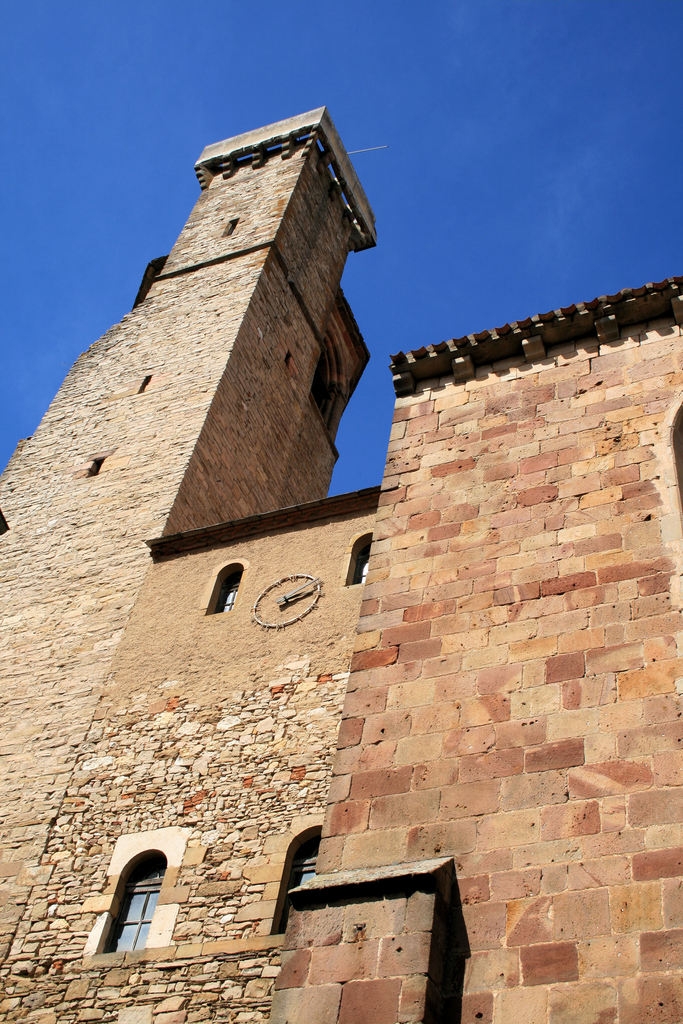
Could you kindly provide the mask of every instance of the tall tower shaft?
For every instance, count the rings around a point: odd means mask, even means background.
[[[22,908],[12,894],[24,892],[40,859],[48,828],[62,802],[74,752],[92,720],[99,690],[149,564],[145,539],[263,512],[325,496],[336,457],[334,437],[341,413],[367,360],[367,352],[339,286],[347,252],[374,245],[373,215],[327,112],[323,108],[208,147],[195,167],[203,190],[169,257],[150,264],[133,310],[77,360],[33,437],[21,444],[0,482],[0,509],[10,529],[1,536],[0,666],[3,682],[0,727],[7,762],[0,804],[0,844],[7,865],[1,884],[11,892],[0,917],[0,953],[8,948]]]

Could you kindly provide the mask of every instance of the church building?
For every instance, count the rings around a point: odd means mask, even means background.
[[[683,1021],[683,662],[679,654],[683,563],[683,278],[672,278],[390,357],[397,402],[382,486],[328,498],[338,425],[369,356],[340,284],[346,256],[376,245],[374,215],[327,110],[323,108],[208,146],[195,165],[201,194],[170,255],[150,262],[131,312],[79,357],[33,436],[20,443],[0,482],[0,1021],[33,1024],[648,1024]]]

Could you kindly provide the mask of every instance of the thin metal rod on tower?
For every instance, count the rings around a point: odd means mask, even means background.
[[[348,156],[352,155],[374,151],[378,150],[387,149],[390,147],[387,145],[381,145],[352,151],[348,151]]]

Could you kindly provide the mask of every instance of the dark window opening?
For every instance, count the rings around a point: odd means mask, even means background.
[[[683,508],[683,408],[681,408],[678,413],[674,422],[673,431],[673,446],[679,495],[681,502]]]
[[[223,233],[224,237],[228,237],[232,235],[235,231],[240,218],[232,218],[228,223]]]
[[[105,460],[105,457],[98,457],[93,459],[88,467],[87,476],[92,477],[96,476],[99,474],[103,464]]]
[[[8,524],[0,508],[0,535],[6,533],[9,529]]]
[[[325,368],[324,357],[321,357],[317,364],[311,388],[311,393],[318,408],[323,416],[329,395],[329,390]]]
[[[365,583],[368,571],[372,539],[372,534],[365,534],[357,539],[354,544],[352,549],[347,572],[346,581],[346,586],[352,586]]]
[[[361,584],[365,581],[368,571],[370,552],[370,543],[367,543],[358,553],[356,557],[355,562],[351,585]]]
[[[215,613],[229,612],[233,610],[238,592],[242,576],[241,570],[228,575],[222,582],[215,608]]]
[[[286,929],[291,903],[288,893],[293,889],[303,884],[315,876],[316,872],[316,864],[320,843],[320,835],[314,835],[300,845],[296,851],[292,862],[288,880],[286,894],[282,911],[274,929],[274,933],[283,933]]]
[[[152,919],[157,903],[166,867],[166,859],[162,856],[154,856],[146,859],[132,872],[126,884],[120,911],[114,924],[106,952],[126,951],[144,948],[146,943]]]
[[[145,392],[152,379],[152,375],[146,375],[143,379],[140,386],[138,390],[138,394]]]

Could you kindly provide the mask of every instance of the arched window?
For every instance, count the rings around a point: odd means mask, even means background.
[[[330,434],[334,436],[346,401],[343,396],[343,382],[344,376],[337,347],[330,337],[326,337],[323,344],[323,349],[317,362],[311,386],[311,395]]]
[[[244,569],[239,565],[231,565],[222,570],[217,579],[211,604],[209,608],[209,613],[222,613],[232,611],[235,605]]]
[[[366,534],[358,539],[353,546],[347,576],[346,586],[352,586],[364,583],[367,576],[369,561],[372,538],[372,534]]]
[[[159,853],[146,858],[133,869],[126,883],[118,916],[115,920],[105,952],[127,951],[144,948],[146,943],[152,919],[157,903],[167,863],[165,857]]]
[[[683,507],[683,407],[681,407],[678,412],[674,421],[673,428],[673,444],[679,495]]]
[[[273,934],[285,933],[290,907],[289,892],[315,876],[316,863],[320,844],[320,834],[317,830],[315,834],[297,838],[290,847],[285,864],[286,886],[282,886],[274,919]]]
[[[241,579],[242,572],[232,574],[223,581],[216,606],[216,612],[228,612],[233,610]]]
[[[330,386],[328,376],[328,368],[324,353],[320,357],[316,366],[311,387],[311,394],[324,420],[329,409],[330,397]]]

